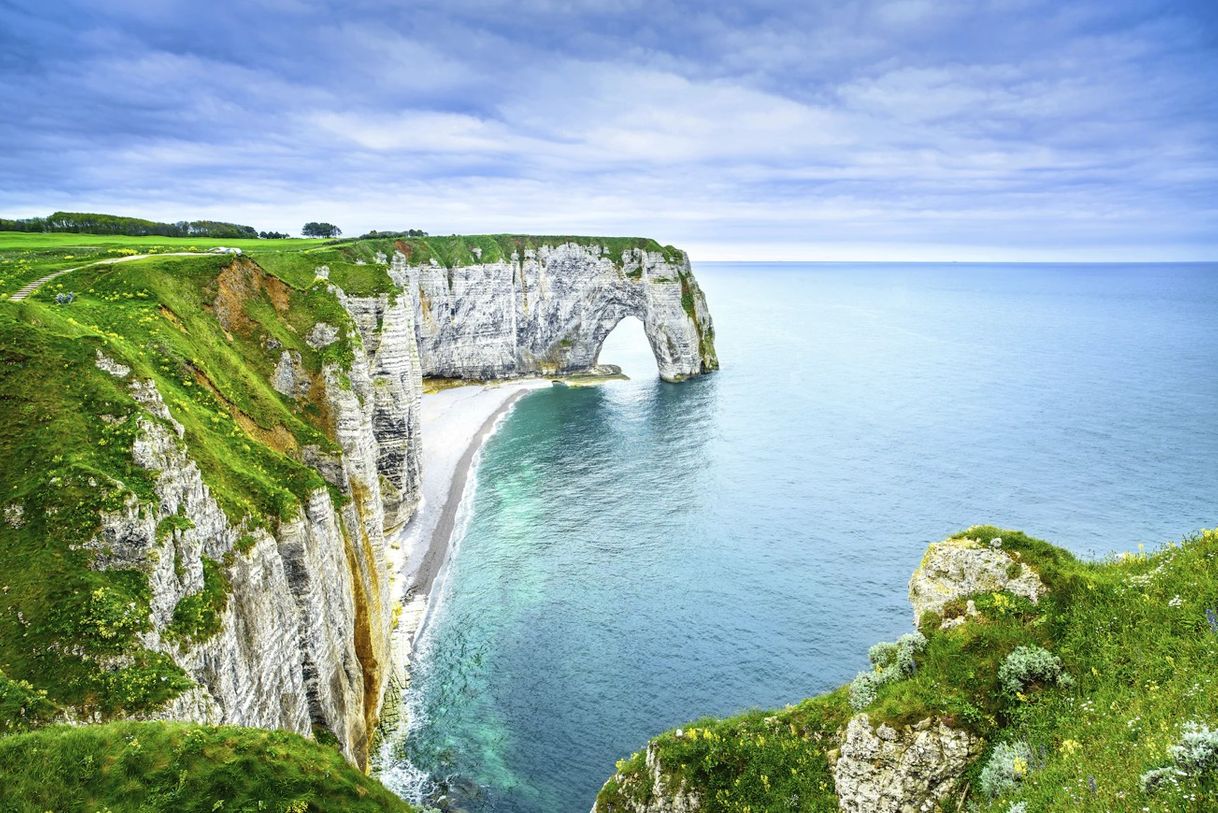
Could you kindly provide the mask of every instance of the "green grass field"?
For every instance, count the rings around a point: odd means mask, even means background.
[[[0,231],[0,252],[55,248],[99,247],[104,248],[127,247],[140,249],[145,251],[158,248],[180,251],[198,248],[203,250],[218,246],[240,247],[244,250],[298,250],[329,242],[323,239],[295,238],[272,240],[241,238],[174,237],[152,236],[142,237],[119,235],[101,235],[82,233],[36,233]]]
[[[324,244],[325,240],[307,239],[291,239],[279,240],[151,237],[134,237],[119,235],[97,235],[77,233],[46,233],[0,232],[0,299],[6,298],[29,282],[63,269],[79,267],[99,261],[133,255],[191,251],[203,252],[218,246],[234,247],[268,256],[283,252],[298,252]]]

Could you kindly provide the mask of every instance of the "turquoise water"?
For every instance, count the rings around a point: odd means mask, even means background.
[[[927,543],[976,522],[1016,527],[1092,556],[1167,541],[1218,520],[1218,266],[712,265],[696,266],[715,318],[723,371],[702,380],[671,386],[654,380],[654,364],[637,379],[597,389],[542,391],[524,398],[484,450],[466,528],[425,638],[408,703],[412,719],[407,745],[412,764],[430,777],[426,793],[443,809],[532,813],[586,812],[617,759],[640,747],[653,734],[696,717],[785,704],[844,682],[864,665],[867,645],[911,629],[905,584]],[[614,334],[601,359],[637,365],[639,349]]]

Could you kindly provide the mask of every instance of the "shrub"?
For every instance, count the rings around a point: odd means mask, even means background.
[[[849,690],[849,701],[852,708],[857,711],[864,709],[875,701],[879,688],[883,685],[881,674],[874,671],[859,672],[851,682]]]
[[[1039,646],[1019,646],[1009,654],[999,669],[999,679],[1002,689],[1013,696],[1035,682],[1043,685],[1063,683],[1063,676],[1065,685],[1071,685],[1072,681],[1062,671],[1061,659]]]
[[[916,669],[915,655],[923,651],[928,643],[926,638],[920,631],[901,635],[896,642],[883,642],[875,644],[869,649],[868,656],[873,666],[872,670],[858,673],[850,685],[849,698],[852,709],[859,711],[870,705],[876,698],[878,691],[882,686],[912,675]]]
[[[1197,776],[1218,769],[1218,730],[1212,730],[1207,726],[1192,721],[1185,725],[1180,742],[1168,750],[1175,766],[1193,776]]]
[[[1028,774],[1031,758],[1031,750],[1026,742],[1018,741],[1000,744],[995,747],[989,759],[981,772],[979,779],[979,786],[983,794],[990,798],[994,798],[1015,790]]]
[[[0,735],[32,729],[49,722],[57,712],[55,705],[49,700],[45,691],[37,689],[27,681],[10,679],[0,670]]]
[[[1183,775],[1173,767],[1161,767],[1146,771],[1141,775],[1139,782],[1142,792],[1149,795],[1154,793],[1167,784],[1175,784],[1178,776]]]
[[[1174,784],[1178,778],[1198,778],[1218,769],[1218,731],[1196,722],[1185,723],[1180,741],[1168,749],[1171,764],[1146,771],[1140,776],[1140,785],[1144,793],[1150,794],[1168,784]]]

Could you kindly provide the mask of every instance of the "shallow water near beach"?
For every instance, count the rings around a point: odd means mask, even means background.
[[[1218,266],[701,264],[695,267],[715,319],[722,372],[678,386],[660,383],[638,324],[625,322],[607,343],[601,361],[621,363],[635,378],[595,388],[542,390],[525,396],[485,447],[452,562],[440,588],[407,696],[409,764],[425,779],[410,794],[444,809],[509,813],[585,813],[618,759],[641,747],[651,735],[701,716],[788,704],[846,681],[865,664],[867,646],[911,629],[905,586],[927,543],[977,522],[1018,528],[1090,556],[1160,544],[1218,520]]]

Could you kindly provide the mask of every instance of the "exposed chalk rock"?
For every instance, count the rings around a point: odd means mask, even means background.
[[[1046,590],[1037,573],[1029,566],[1015,560],[1000,545],[969,538],[957,538],[931,544],[909,582],[909,599],[913,609],[915,625],[920,621],[923,613],[930,611],[941,613],[948,601],[982,592],[1007,591],[1037,602]]]
[[[424,376],[487,379],[525,375],[567,373],[595,366],[603,341],[623,318],[633,315],[642,321],[662,379],[676,381],[718,369],[713,326],[703,295],[693,275],[687,258],[671,263],[661,253],[632,249],[614,262],[601,247],[566,243],[513,254],[512,260],[445,268],[431,259],[427,265],[408,265],[408,287],[415,301],[418,343]]]
[[[387,532],[400,527],[412,516],[420,498],[421,473],[420,469],[421,425],[422,367],[415,339],[414,309],[408,297],[383,295],[372,297],[339,296],[358,328],[368,363],[371,382],[372,429],[377,445],[377,468],[382,476],[381,495]],[[405,257],[396,252],[390,273],[395,280],[406,283]]]
[[[130,367],[122,364],[106,356],[101,350],[97,350],[96,355],[96,366],[100,369],[118,378],[125,378],[130,372]]]
[[[340,514],[324,488],[313,492],[297,518],[281,521],[274,537],[265,530],[233,527],[212,496],[181,440],[184,430],[172,417],[151,381],[131,381],[129,391],[152,416],[141,418],[133,449],[134,461],[155,474],[156,503],[142,505],[132,496],[121,510],[103,515],[100,533],[86,545],[95,552],[94,566],[103,569],[137,569],[149,578],[152,630],[141,635],[145,647],[168,653],[197,685],[151,717],[278,728],[310,735],[315,725],[332,731],[349,760],[365,765],[371,732],[382,698],[388,653],[391,598],[384,554],[383,516],[377,462],[380,455],[372,427],[371,387],[366,358],[359,353],[349,378],[365,397],[343,387],[341,374],[333,367],[325,369],[326,395],[343,453],[338,460],[316,453],[321,466],[351,498]],[[164,635],[179,601],[204,589],[204,558],[223,563],[231,587],[218,634],[199,642],[173,640]],[[168,532],[158,532],[165,520],[176,519]],[[109,364],[118,377],[121,365]]]
[[[310,384],[302,364],[302,360],[299,352],[285,350],[281,354],[272,378],[272,387],[279,392],[290,397],[302,396],[307,394]]]
[[[629,813],[697,813],[703,809],[700,797],[678,780],[667,777],[654,743],[650,743],[645,754],[646,774],[641,777],[617,775],[611,781],[622,783],[646,782],[649,786],[626,790],[620,795]],[[601,813],[598,806],[594,804],[591,813]]]
[[[338,328],[323,322],[318,322],[310,331],[306,336],[305,341],[311,347],[315,349],[321,349],[330,345],[337,341],[339,333]]]
[[[970,762],[983,751],[983,741],[969,732],[947,726],[940,720],[927,718],[913,725],[894,728],[884,724],[873,729],[867,714],[858,714],[849,721],[833,771],[840,812],[849,813],[928,813],[939,809],[956,790],[960,779]]]

